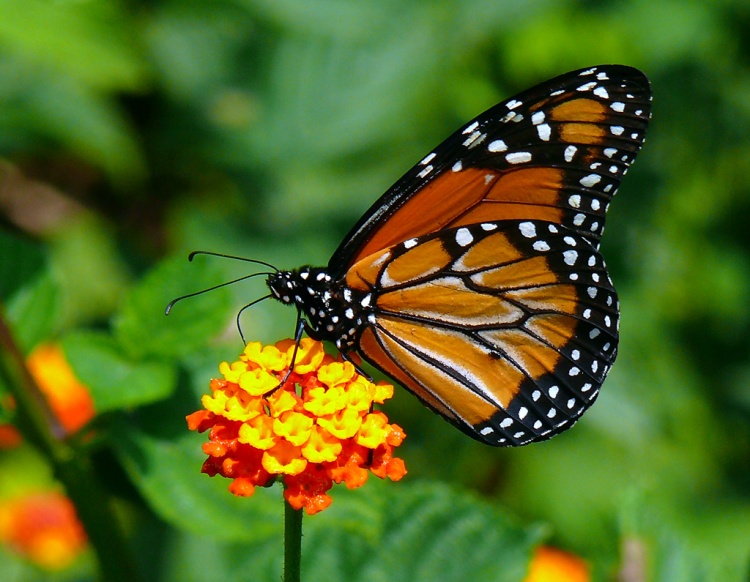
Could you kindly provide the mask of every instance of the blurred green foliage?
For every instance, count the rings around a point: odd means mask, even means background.
[[[162,309],[171,298],[247,274],[248,265],[199,256],[190,264],[184,258],[191,249],[207,249],[270,261],[282,268],[324,263],[350,226],[390,184],[458,125],[516,91],[570,69],[607,62],[635,65],[652,78],[655,111],[647,143],[611,209],[603,249],[622,302],[621,349],[617,362],[596,404],[575,429],[545,443],[510,451],[483,447],[451,428],[401,390],[388,412],[409,434],[403,449],[411,475],[400,484],[369,483],[361,492],[334,491],[333,508],[305,521],[303,573],[310,579],[521,580],[531,547],[542,539],[587,558],[597,579],[612,579],[627,565],[645,570],[648,581],[747,580],[750,573],[750,92],[750,4],[741,0],[636,0],[625,2],[486,0],[348,2],[344,0],[157,0],[0,0],[0,293],[20,344],[26,352],[41,341],[59,339],[79,376],[92,388],[109,439],[97,456],[103,477],[120,502],[146,580],[174,580],[279,579],[281,508],[278,490],[262,491],[249,500],[232,498],[223,483],[200,474],[202,437],[186,432],[183,417],[197,408],[219,361],[236,356],[242,346],[231,327],[238,308],[266,293],[260,281],[242,283],[178,304],[168,319]],[[242,314],[247,337],[269,343],[293,334],[294,312],[265,302]],[[1,497],[11,485],[41,479],[14,456],[2,458]],[[6,553],[0,563],[2,580],[48,579]],[[77,576],[94,576],[84,565]]]

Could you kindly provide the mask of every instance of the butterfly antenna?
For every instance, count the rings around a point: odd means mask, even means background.
[[[236,318],[236,323],[240,336],[242,340],[243,344],[247,344],[241,325],[240,321],[241,315],[245,310],[262,301],[272,297],[272,294],[268,294],[260,298],[259,298],[244,306],[238,311]]]
[[[193,251],[188,256],[188,260],[192,262],[193,258],[197,255],[205,255],[241,261],[264,266],[273,270],[274,273],[278,273],[279,269],[272,265],[263,261],[232,255],[207,251]]]
[[[170,301],[165,310],[165,314],[169,315],[174,305],[178,302],[188,298],[197,296],[226,286],[231,285],[250,278],[258,276],[268,276],[274,274],[269,272],[260,272],[258,273],[254,273],[226,282],[214,286],[195,292],[184,295]],[[242,308],[244,309],[257,302],[256,301]],[[255,263],[259,261],[251,261]],[[263,298],[264,299],[270,296],[270,295]]]

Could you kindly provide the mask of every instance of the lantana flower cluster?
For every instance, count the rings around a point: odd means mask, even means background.
[[[79,380],[68,362],[60,345],[55,343],[42,343],[35,348],[28,357],[26,363],[29,371],[53,412],[67,434],[76,433],[95,417],[95,404],[89,388]],[[22,436],[12,424],[0,424],[0,450],[15,448],[21,444]],[[12,412],[15,407],[15,401],[8,395],[0,401],[0,408]]]
[[[0,501],[0,541],[45,569],[52,570],[60,570],[72,564],[81,554],[87,546],[87,538],[82,526],[78,519],[72,502],[62,494],[54,491],[45,491]]]
[[[533,555],[527,575],[523,582],[557,582],[561,581],[572,582],[590,582],[591,578],[589,565],[583,559],[578,556],[550,546],[538,546]]]
[[[223,378],[210,380],[211,393],[201,398],[204,409],[187,416],[190,430],[209,431],[209,441],[202,446],[208,457],[201,471],[211,476],[220,475],[232,479],[229,490],[237,496],[251,496],[257,486],[268,486],[278,479],[283,481],[285,498],[292,507],[314,514],[328,507],[333,500],[327,493],[335,483],[345,483],[350,490],[362,486],[370,473],[398,482],[406,472],[403,460],[393,456],[394,448],[400,445],[406,435],[399,426],[388,422],[386,414],[373,410],[373,403],[381,404],[393,395],[393,386],[383,383],[374,384],[358,373],[351,363],[326,354],[321,343],[305,337],[298,346],[292,371],[287,378],[295,347],[294,340],[284,340],[270,347],[256,342],[249,343],[237,362],[221,364],[219,368]]]
[[[68,362],[60,345],[52,343],[45,343],[36,347],[28,357],[27,364],[29,370],[43,393],[49,401],[50,406],[64,428],[70,434],[75,433],[89,422],[95,415],[95,407],[94,400],[88,387],[79,380]]]

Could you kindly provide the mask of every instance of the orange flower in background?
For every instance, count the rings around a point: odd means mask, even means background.
[[[83,528],[77,517],[72,502],[60,492],[44,492],[11,499],[0,502],[0,541],[38,565],[50,570],[62,569],[71,564],[82,552],[86,547],[87,541]]]
[[[295,346],[294,340],[284,340],[271,347],[249,342],[238,361],[231,364],[224,362],[219,367],[224,379],[215,379],[210,382],[211,394],[202,398],[204,409],[189,415],[187,419],[190,430],[209,431],[209,441],[202,446],[208,457],[201,471],[211,476],[218,474],[233,479],[229,491],[240,496],[252,495],[256,486],[267,486],[278,477],[285,485],[284,497],[292,507],[314,514],[328,507],[333,500],[327,493],[334,483],[345,483],[350,490],[364,484],[370,471],[378,477],[399,481],[406,472],[403,460],[392,455],[405,437],[402,429],[389,421],[382,412],[372,412],[373,403],[382,403],[393,395],[393,386],[386,384],[375,384],[358,374],[351,363],[335,359],[324,352],[322,343],[305,337],[298,347],[293,372],[283,386],[278,385],[288,372]]]
[[[87,387],[76,378],[60,347],[55,344],[41,344],[34,349],[27,359],[27,365],[31,374],[46,397],[57,418],[68,433],[76,432],[94,417],[95,412],[93,399]]]
[[[589,566],[583,559],[570,553],[548,546],[539,546],[532,557],[528,575],[523,582],[589,582],[591,578]]]
[[[20,445],[22,441],[22,436],[14,426],[9,424],[2,424],[0,427],[0,450],[7,449],[12,449]]]

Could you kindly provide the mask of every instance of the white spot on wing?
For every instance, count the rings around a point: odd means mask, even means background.
[[[513,164],[527,163],[527,162],[531,161],[532,157],[531,153],[527,152],[513,152],[506,155],[505,158],[508,163]]]
[[[473,132],[477,129],[479,125],[477,121],[474,121],[461,132],[464,134],[469,134]]]
[[[486,134],[484,134],[478,131],[475,131],[464,141],[462,145],[470,149],[477,146],[479,144],[486,138]]]
[[[422,171],[418,173],[418,177],[420,178],[424,178],[425,177],[433,170],[433,166],[431,165],[427,165]]]
[[[427,164],[435,158],[436,154],[434,152],[429,154],[418,164],[421,165],[425,165]]]
[[[593,187],[601,181],[601,176],[597,174],[590,174],[580,179],[579,183],[585,187]]]
[[[502,152],[507,150],[507,144],[502,140],[495,140],[490,142],[488,146],[488,151],[495,153],[498,152]]]
[[[574,156],[577,151],[577,147],[572,145],[570,145],[565,149],[564,153],[564,157],[566,162],[570,162],[572,161]]]
[[[466,228],[461,228],[456,231],[455,240],[458,245],[464,247],[469,245],[474,240],[472,235],[470,231]]]
[[[519,229],[522,235],[527,238],[536,238],[536,229],[534,224],[530,222],[523,222],[519,224]]]
[[[542,124],[537,126],[537,132],[540,139],[544,141],[549,141],[551,134],[551,127],[547,124]]]

